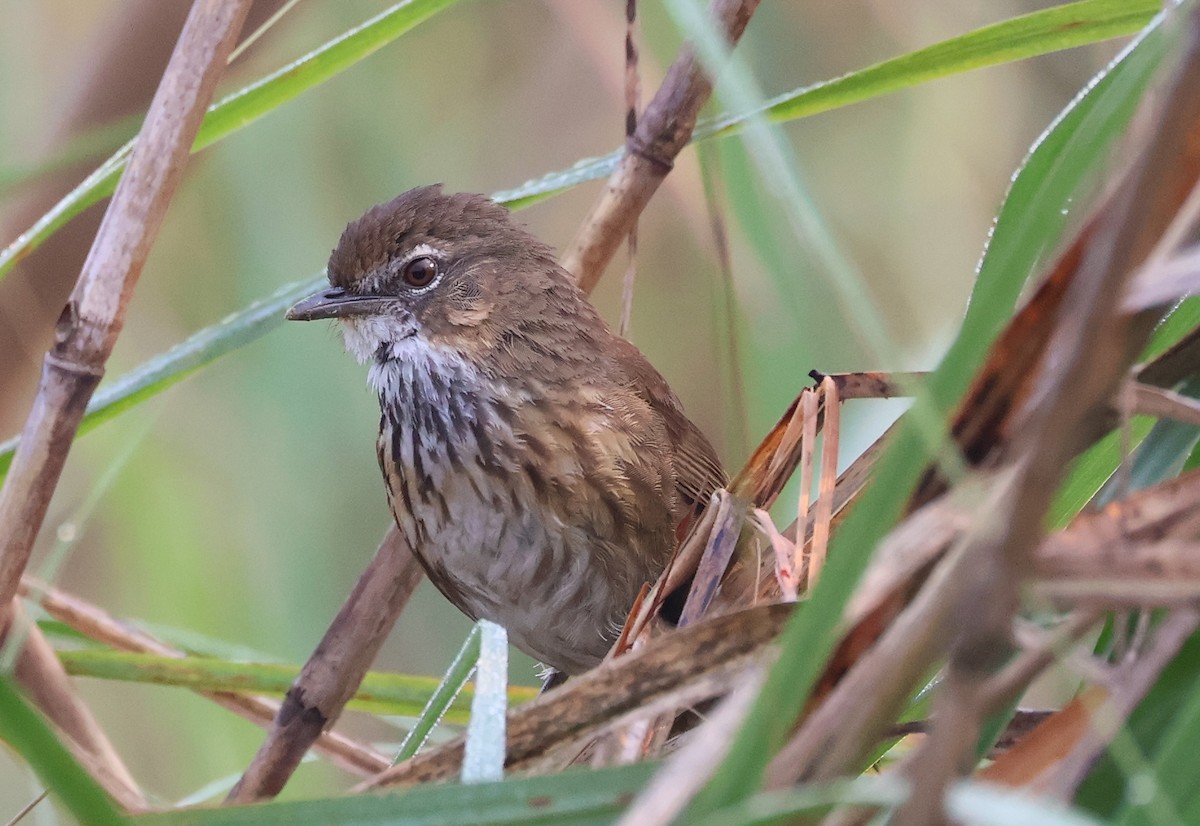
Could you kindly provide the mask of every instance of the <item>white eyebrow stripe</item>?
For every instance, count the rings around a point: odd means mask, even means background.
[[[401,259],[373,271],[372,274],[362,280],[360,287],[364,292],[377,292],[384,282],[396,276],[409,263],[419,257],[426,256],[432,257],[440,263],[444,261],[445,255],[441,250],[425,242],[414,247]],[[416,293],[423,292],[440,281],[441,273],[439,272],[438,278],[425,288]]]
[[[413,248],[403,259],[400,268],[408,263],[418,257],[425,256],[433,257],[438,260],[441,261],[444,256],[440,250],[426,243],[422,243]]]

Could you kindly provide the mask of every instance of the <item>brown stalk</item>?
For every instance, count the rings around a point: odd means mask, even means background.
[[[1200,427],[1200,404],[1197,400],[1173,391],[1133,382],[1131,389],[1133,412],[1160,418],[1170,419]]]
[[[148,633],[116,619],[101,609],[77,597],[25,576],[22,581],[21,595],[36,601],[51,616],[89,638],[107,644],[119,650],[153,654],[166,657],[183,657],[186,653],[165,644]],[[324,732],[313,746],[344,769],[355,774],[364,775],[376,773],[387,766],[387,760],[374,750],[336,732]],[[247,720],[262,726],[268,725],[278,713],[280,704],[274,700],[228,692],[211,692],[198,693]]]
[[[636,43],[637,21],[637,0],[626,0],[625,63],[625,102],[626,106],[625,137],[627,144],[633,139],[636,133],[641,91],[641,86],[638,62],[639,54]],[[633,301],[637,270],[637,249],[638,237],[637,220],[635,217],[627,237],[627,251],[628,259],[623,279],[620,317],[617,334],[625,338],[630,338]]]
[[[712,83],[688,46],[681,49],[658,91],[645,109],[633,135],[627,142],[626,153],[606,183],[604,191],[583,223],[578,234],[562,258],[563,267],[573,273],[582,290],[590,292],[621,244],[628,236],[636,220],[671,169],[675,158],[691,137],[699,110],[712,94]],[[709,12],[732,45],[737,43],[760,0],[713,0]]]
[[[771,645],[791,613],[791,605],[767,605],[709,619],[656,638],[625,656],[613,659],[508,713],[506,767],[513,770],[553,749],[591,737],[614,724],[625,723],[628,716],[653,716],[679,703],[695,702],[727,692],[732,679],[770,656]],[[465,738],[460,738],[424,752],[357,787],[359,791],[387,786],[444,780],[455,776],[461,763]],[[701,693],[680,690],[699,679],[705,685]]]
[[[619,820],[617,826],[665,826],[676,821],[693,798],[710,779],[728,752],[737,729],[749,712],[765,677],[761,670],[751,670],[740,678],[684,749],[650,780]]]
[[[1158,127],[1137,157],[1127,177],[1103,211],[1063,303],[1071,311],[1059,314],[1045,369],[1033,389],[1013,458],[1015,481],[997,510],[995,527],[967,550],[974,560],[973,581],[963,597],[960,635],[951,650],[946,679],[935,700],[935,727],[913,768],[913,795],[895,816],[898,826],[944,823],[943,795],[952,778],[968,769],[984,710],[982,702],[986,677],[1009,652],[1011,624],[1021,578],[1043,529],[1042,517],[1069,459],[1103,432],[1108,406],[1150,331],[1148,319],[1124,316],[1119,309],[1126,282],[1162,236],[1195,181],[1200,151],[1193,138],[1200,126],[1200,11],[1191,14],[1181,63],[1169,80],[1157,120],[1145,119]]]
[[[126,306],[180,176],[194,137],[250,4],[249,0],[196,0],[156,94],[126,172],[118,186],[72,295],[56,329],[56,346],[46,355],[38,393],[24,428],[22,439],[0,495],[0,610],[12,617],[17,589],[80,420],[122,326]],[[116,778],[127,774],[84,706],[76,699],[66,699],[70,684],[45,659],[35,673],[39,683],[25,686],[37,698],[55,697],[56,706],[47,710],[71,721],[64,733],[90,750],[91,761]],[[36,652],[46,643],[36,628],[31,627],[25,643]]]
[[[317,737],[338,718],[348,700],[353,696],[424,572],[394,524],[385,536],[376,553],[289,690],[258,752],[228,797],[227,803],[246,803],[272,797],[281,790]]]
[[[815,370],[810,372],[810,376],[819,383],[827,379],[833,382],[841,399],[881,399],[901,397],[911,394],[913,387],[919,387],[928,376],[928,372],[860,372],[825,374]]]
[[[825,560],[832,525],[834,493],[837,479],[837,464],[840,427],[840,400],[836,383],[827,376],[820,382],[820,390],[827,409],[825,434],[823,444],[820,483],[812,521],[812,538],[806,586],[810,589],[815,585]]]

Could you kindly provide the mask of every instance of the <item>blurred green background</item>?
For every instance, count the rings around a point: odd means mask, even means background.
[[[803,386],[808,372],[932,367],[960,317],[989,225],[1014,167],[1046,124],[1118,47],[1110,43],[944,80],[785,126],[819,208],[868,282],[896,347],[885,365],[858,356],[851,332],[862,321],[839,312],[821,272],[773,216],[772,200],[735,138],[708,146],[704,157],[718,171],[719,210],[731,241],[732,308],[717,257],[695,149],[686,152],[642,220],[632,337],[670,382],[733,469]],[[359,65],[193,159],[148,263],[108,373],[113,377],[280,285],[318,273],[343,226],[367,207],[418,184],[442,180],[448,189],[492,192],[612,149],[623,139],[623,1],[478,0],[457,4]],[[223,639],[284,662],[303,662],[363,567],[390,520],[374,454],[377,405],[332,326],[287,325],[82,440],[73,451],[41,539],[34,571],[59,537],[75,536],[56,581],[117,615]],[[0,0],[0,223],[6,243],[102,158],[52,174],[31,174],[98,128],[141,110],[187,9],[184,0]],[[796,0],[762,4],[741,46],[768,95],[816,82],[1051,3],[984,0]],[[138,778],[152,792],[172,800],[244,767],[262,738],[258,729],[183,691],[82,681],[80,687]],[[28,409],[50,328],[86,250],[85,220],[75,238],[65,232],[0,285],[0,437],[17,433]],[[301,3],[231,67],[221,89],[233,91],[388,7],[378,0]],[[391,636],[379,668],[440,675],[470,626],[425,583]],[[521,213],[534,233],[563,250],[601,185],[594,182]],[[658,3],[641,3],[643,96],[648,100],[679,45],[679,36]],[[899,409],[891,403],[859,402],[846,409],[843,464],[883,428]],[[38,787],[27,771],[0,751],[0,817],[18,810]],[[310,797],[344,780],[331,769],[309,766],[288,790]],[[593,297],[607,319],[619,316],[621,258]],[[351,731],[377,739],[399,739],[395,731],[349,718]],[[534,683],[533,663],[514,657],[513,680]],[[278,5],[258,2],[258,20]]]

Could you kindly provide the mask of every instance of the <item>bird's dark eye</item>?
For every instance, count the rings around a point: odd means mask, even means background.
[[[404,267],[402,277],[405,284],[415,288],[425,287],[432,283],[438,272],[437,262],[430,256],[420,256],[407,263]]]

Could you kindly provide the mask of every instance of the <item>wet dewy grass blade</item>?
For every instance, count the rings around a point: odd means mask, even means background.
[[[478,660],[480,648],[480,626],[477,622],[472,628],[443,678],[422,710],[417,720],[402,743],[393,761],[393,765],[414,756],[424,743],[435,726],[440,722],[463,688]]]
[[[476,672],[476,690],[471,709],[471,719],[468,725],[462,769],[463,783],[477,783],[502,780],[506,753],[506,732],[508,651],[507,634],[503,627],[486,620],[479,620],[480,646]]]

